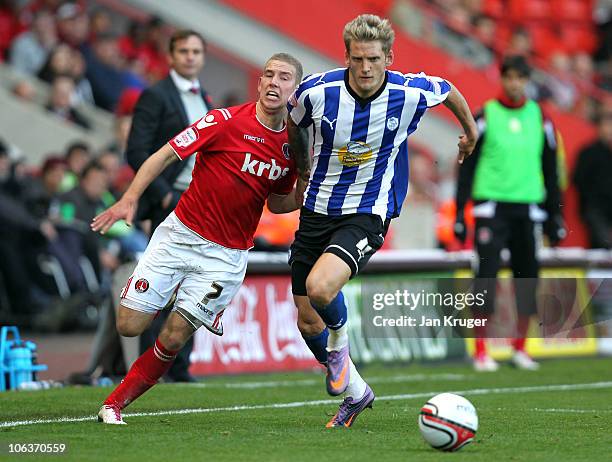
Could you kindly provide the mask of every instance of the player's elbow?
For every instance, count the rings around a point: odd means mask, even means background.
[[[286,196],[280,197],[275,197],[273,196],[268,199],[267,203],[267,207],[270,212],[274,214],[281,214],[289,212],[293,210],[285,203]]]
[[[268,208],[271,213],[276,214],[281,214],[289,212],[280,204],[274,204],[268,203]]]

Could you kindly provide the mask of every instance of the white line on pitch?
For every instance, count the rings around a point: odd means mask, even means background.
[[[173,384],[185,387],[204,388],[252,389],[285,387],[319,385],[322,383],[323,377],[321,374],[321,378],[317,379],[288,380],[280,381],[270,381],[236,382],[225,383],[221,382],[215,383],[200,382],[196,383],[185,383]],[[368,378],[368,383],[393,383],[416,382],[431,380],[438,380],[455,381],[464,380],[470,376],[463,374],[413,374],[401,375],[390,377],[374,377]]]
[[[199,414],[221,412],[244,411],[267,409],[278,409],[325,405],[338,403],[338,399],[327,399],[325,400],[292,402],[288,403],[275,403],[256,405],[246,405],[212,408],[198,408],[148,412],[126,413],[123,417],[159,416],[170,415]],[[612,388],[612,382],[600,382],[577,384],[568,384],[499,388],[486,388],[466,390],[456,390],[449,392],[464,395],[508,394],[553,391],[570,391],[579,390]],[[72,423],[95,420],[96,416],[86,416],[84,417],[66,417],[51,419],[43,419],[0,422],[0,428],[42,424],[65,423]],[[416,393],[392,395],[376,397],[378,401],[386,401],[407,400],[419,398],[427,398],[440,392],[440,390]]]
[[[608,413],[612,412],[612,409],[574,409],[552,408],[535,408],[532,410],[540,412],[557,413],[597,413],[595,414],[602,413]]]

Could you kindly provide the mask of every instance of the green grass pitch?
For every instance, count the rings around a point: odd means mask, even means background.
[[[110,388],[69,388],[30,392],[0,393],[0,460],[46,460],[111,461],[115,460],[162,461],[200,460],[211,461],[419,461],[612,461],[612,359],[544,360],[540,373],[518,371],[505,366],[497,373],[476,373],[466,364],[413,365],[409,366],[371,366],[361,370],[377,395],[373,410],[366,410],[351,429],[328,430],[323,427],[335,412],[339,401],[326,396],[322,373],[294,373],[206,378],[198,385],[158,385],[131,405],[125,412],[126,426],[99,425],[93,417]],[[421,406],[430,396],[443,391],[464,392],[477,408],[480,424],[475,442],[456,453],[441,453],[430,448],[422,439],[418,431],[417,416]],[[65,455],[8,455],[8,443],[66,443]],[[16,423],[31,420],[26,426]]]

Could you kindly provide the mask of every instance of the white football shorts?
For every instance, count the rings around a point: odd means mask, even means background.
[[[227,248],[203,238],[185,226],[173,212],[156,229],[151,240],[133,273],[121,293],[121,304],[128,308],[147,313],[154,313],[163,309],[169,302],[175,290],[177,295],[173,310],[178,312],[197,329],[202,325],[217,335],[222,335],[223,331],[221,320],[223,312],[230,302],[243,282],[247,266],[248,251]]]

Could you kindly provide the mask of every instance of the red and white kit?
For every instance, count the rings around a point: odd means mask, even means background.
[[[213,110],[168,142],[182,161],[197,152],[191,184],[182,196],[175,210],[156,230],[143,256],[121,295],[123,305],[143,312],[154,312],[162,309],[169,301],[175,289],[179,286],[175,308],[181,308],[195,318],[194,328],[200,322],[215,333],[223,333],[219,318],[243,281],[246,268],[248,249],[253,246],[253,235],[256,229],[266,200],[270,194],[287,195],[292,191],[296,176],[294,165],[289,155],[286,129],[275,131],[263,125],[257,118],[255,102],[239,106]]]

